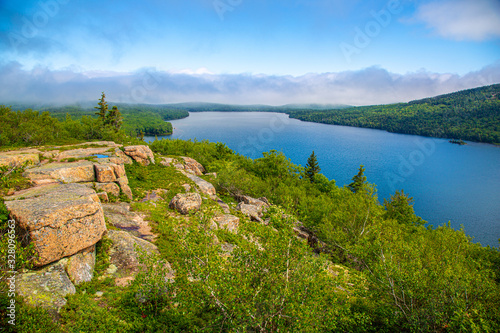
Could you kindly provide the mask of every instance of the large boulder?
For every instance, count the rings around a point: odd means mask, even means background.
[[[112,182],[113,183],[97,183],[95,184],[95,188],[97,192],[104,192],[109,193],[115,196],[115,197],[119,197],[120,193],[120,188],[117,184]]]
[[[260,209],[264,209],[268,207],[269,207],[269,203],[267,199],[268,198],[263,197],[263,198],[256,199],[249,196],[243,195],[236,195],[235,198],[238,202],[243,202],[244,204],[257,206]]]
[[[116,178],[115,171],[113,165],[107,164],[95,164],[95,173],[97,181],[98,182],[103,183],[107,183],[116,181],[117,177]]]
[[[129,156],[142,165],[148,165],[151,163],[155,164],[155,161],[153,153],[149,147],[148,146],[140,145],[136,145],[134,146],[130,146],[124,147],[125,154]]]
[[[94,165],[92,162],[86,160],[70,163],[58,163],[60,162],[46,164],[39,167],[26,170],[24,176],[28,178],[37,184],[47,183],[53,181],[57,181],[65,183],[91,182],[95,180]]]
[[[262,207],[261,207],[257,205],[246,204],[242,202],[241,202],[237,205],[236,209],[240,211],[245,215],[249,217],[250,217],[251,220],[255,221],[262,222],[261,218],[263,215],[262,211]]]
[[[186,157],[181,157],[184,161],[185,162],[184,166],[184,170],[197,176],[201,175],[205,172],[205,168],[198,162],[192,158]]]
[[[121,150],[122,149],[116,148],[115,151],[116,158],[114,158],[111,162],[119,164],[132,164],[133,162],[132,158],[130,157]]]
[[[106,229],[103,211],[98,197],[95,191],[82,184],[65,184],[61,185],[47,186],[26,191],[11,198],[7,197],[6,205],[12,218],[16,221],[17,225],[23,231],[28,234],[30,242],[32,242],[37,253],[37,258],[35,265],[42,266],[78,252],[93,245],[99,241]]]
[[[159,254],[157,247],[152,243],[136,237],[125,231],[120,231],[108,230],[108,237],[113,243],[109,251],[110,259],[110,267],[107,272],[107,275],[115,277],[115,283],[120,286],[125,286],[134,279],[141,265],[141,255],[155,255]],[[170,266],[168,266],[168,270],[171,271]],[[173,272],[171,272],[171,277],[173,276]]]
[[[185,173],[186,176],[194,182],[202,193],[207,195],[209,196],[216,195],[216,190],[215,188],[210,182],[206,181],[199,177],[195,175],[189,173]]]
[[[57,311],[66,304],[67,300],[64,298],[69,294],[73,294],[76,292],[75,287],[70,280],[66,272],[62,263],[57,262],[46,267],[38,271],[31,271],[24,273],[18,275],[16,281],[16,292],[29,304],[35,306],[40,306],[48,309]]]
[[[202,201],[201,196],[197,193],[179,193],[173,198],[169,204],[169,207],[176,210],[180,213],[186,215],[190,213],[190,212],[194,212],[200,209]]]
[[[238,231],[240,219],[238,217],[228,214],[224,214],[226,215],[217,216],[212,219],[211,224],[211,228],[214,229],[225,229],[233,233],[237,233]]]
[[[185,162],[183,163],[177,159],[169,157],[162,157],[160,163],[165,166],[174,166],[176,169],[184,171],[193,175],[200,176],[205,173],[205,168],[198,162],[192,158],[186,157],[179,157]]]
[[[70,279],[74,284],[74,285],[78,285],[82,283],[91,281],[93,277],[96,258],[96,248],[94,244],[92,246],[79,252],[72,256],[66,259],[62,259],[66,262],[66,271]]]

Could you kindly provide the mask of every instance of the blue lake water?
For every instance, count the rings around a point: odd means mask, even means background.
[[[434,226],[451,221],[452,227],[459,229],[462,224],[466,233],[482,244],[497,247],[500,236],[500,148],[490,145],[473,143],[463,146],[450,143],[446,140],[391,133],[384,131],[304,122],[290,118],[285,114],[272,113],[232,112],[192,112],[188,118],[172,121],[175,133],[167,138],[207,140],[214,142],[222,142],[235,151],[251,158],[260,158],[263,152],[273,149],[281,151],[296,164],[305,165],[310,154],[314,149],[323,174],[341,186],[349,183],[361,164],[365,166],[368,181],[377,185],[379,202],[401,188],[416,200],[414,207],[417,214]]]

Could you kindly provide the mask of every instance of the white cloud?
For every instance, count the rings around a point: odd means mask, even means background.
[[[458,40],[469,40],[480,41],[492,38],[500,38],[500,1],[496,0],[448,0],[446,1],[435,1],[430,3],[422,4],[417,10],[414,20],[425,23],[427,27],[434,30],[443,37]]]
[[[183,102],[210,102],[234,104],[261,104],[280,105],[294,103],[310,103],[364,105],[403,102],[500,82],[500,63],[493,64],[478,71],[461,76],[448,73],[433,73],[423,70],[414,73],[400,74],[392,73],[382,68],[372,67],[357,71],[318,74],[312,73],[301,76],[277,76],[242,74],[206,74],[204,69],[191,74],[160,71],[151,68],[129,73],[105,72],[78,72],[70,69],[55,71],[40,67],[30,70],[24,70],[20,64],[16,62],[0,65],[0,104],[31,103],[71,103],[97,100],[101,92],[105,91],[109,101],[115,102],[146,103],[161,104]]]

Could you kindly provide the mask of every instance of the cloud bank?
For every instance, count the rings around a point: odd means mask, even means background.
[[[101,91],[105,91],[109,101],[116,102],[161,104],[184,102],[207,102],[237,104],[259,104],[280,105],[294,103],[312,103],[362,105],[381,104],[407,101],[500,82],[500,63],[493,64],[482,69],[462,76],[454,74],[441,74],[424,71],[404,74],[395,74],[378,67],[372,67],[357,71],[346,71],[335,73],[309,74],[301,76],[277,76],[246,74],[213,74],[204,69],[174,73],[147,68],[131,73],[105,72],[78,72],[71,70],[51,70],[41,67],[25,71],[19,63],[13,62],[0,66],[0,104],[19,103],[47,103],[66,104],[98,100]]]
[[[421,5],[414,18],[418,21],[424,22],[428,27],[435,30],[442,37],[458,40],[467,40],[482,41],[486,39],[500,37],[500,1],[496,0],[450,0],[443,2],[433,2]]]

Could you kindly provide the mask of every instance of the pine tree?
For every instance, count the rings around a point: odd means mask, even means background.
[[[114,127],[117,131],[121,128],[122,122],[123,121],[121,113],[118,109],[117,106],[113,106],[112,108],[106,116],[106,120],[105,123],[110,125]]]
[[[106,116],[106,115],[108,112],[108,106],[106,101],[105,100],[105,94],[103,91],[102,94],[100,101],[98,103],[99,106],[94,108],[99,111],[95,113],[104,123]]]
[[[305,169],[305,173],[311,182],[315,181],[314,180],[314,176],[321,171],[321,167],[320,169],[315,153],[314,152],[314,150],[308,159],[307,162]]]
[[[355,175],[352,179],[352,183],[349,184],[348,187],[351,191],[355,193],[359,192],[365,188],[367,179],[365,175],[364,177],[364,172],[365,170],[363,165],[360,165],[360,167],[357,175]]]
[[[402,189],[401,192],[397,191],[394,195],[391,195],[391,200],[384,199],[384,206],[386,210],[384,217],[387,219],[393,219],[403,224],[408,224],[417,226],[422,225],[426,223],[421,217],[416,216],[413,206],[414,200],[411,196],[410,198]]]

